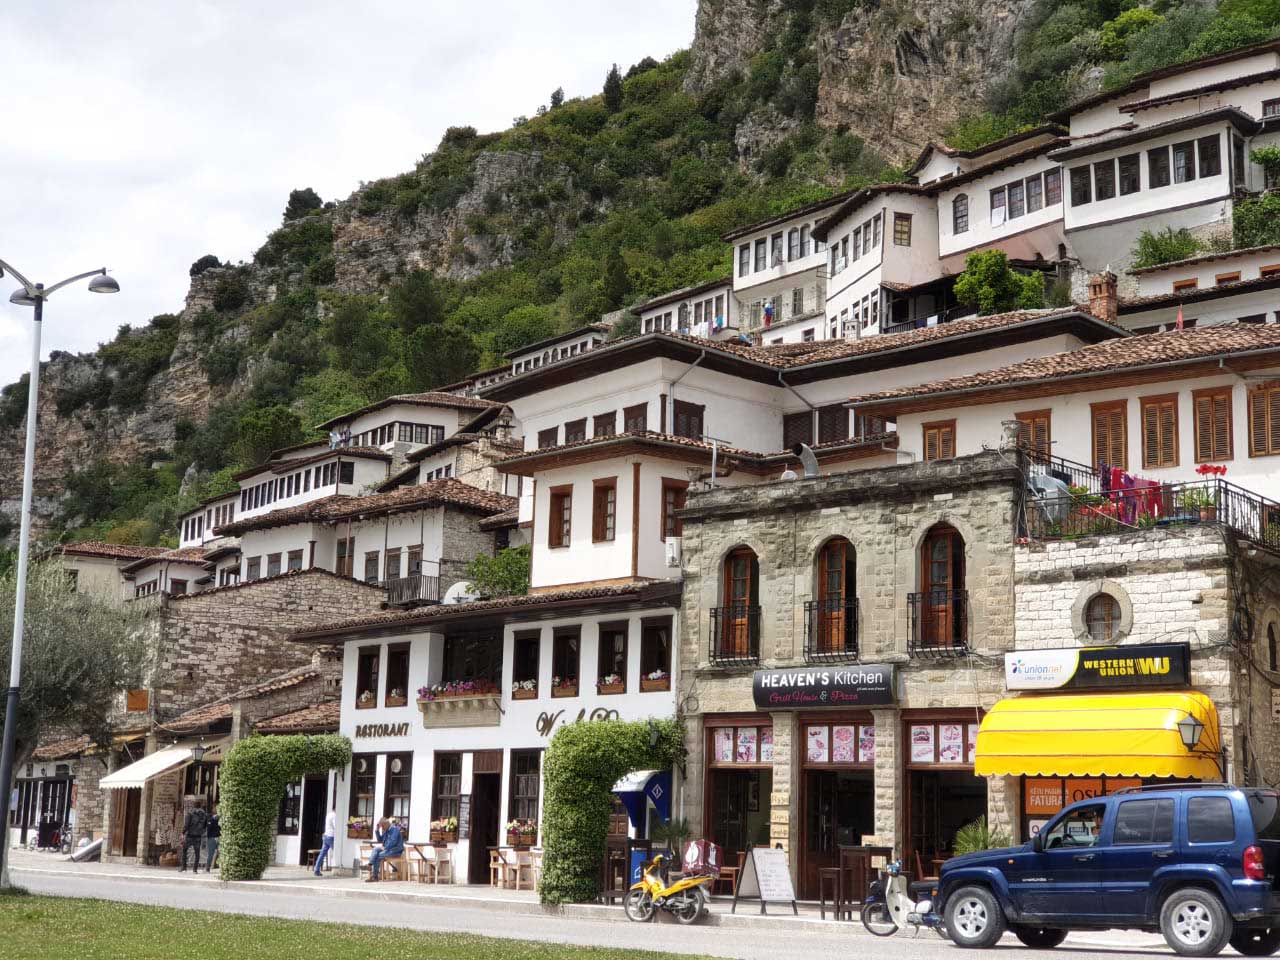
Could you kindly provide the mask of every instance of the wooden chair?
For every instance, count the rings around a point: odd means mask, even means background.
[[[737,882],[745,863],[746,851],[738,852],[736,867],[722,866],[713,884],[728,883],[730,890],[730,895],[736,895]]]
[[[937,877],[925,872],[923,862],[919,851],[915,850],[913,853],[916,866],[916,878],[920,880],[927,880],[938,879]]]
[[[543,850],[532,850],[530,853],[530,860],[533,888],[537,889],[541,877],[543,865]]]
[[[449,882],[451,885],[454,881],[452,851],[446,848],[435,848],[433,852],[434,861],[433,878],[434,883]]]
[[[499,856],[502,861],[503,887],[512,887],[517,890],[522,889],[522,865],[520,859],[521,855],[520,851],[510,850],[498,850]]]
[[[830,890],[833,918],[838,921],[853,918],[852,904],[845,894],[845,870],[838,866],[818,868],[818,881],[820,905],[820,919],[825,919],[828,890]]]
[[[411,872],[415,874],[418,882],[423,883],[434,882],[436,863],[433,846],[418,846],[413,848],[417,856],[410,859]]]
[[[514,851],[514,864],[509,861],[509,869],[513,872],[516,891],[525,888],[521,885],[527,880],[529,889],[536,889],[536,884],[533,877],[533,861],[531,852],[527,850]]]
[[[409,877],[409,865],[407,849],[396,856],[384,858],[381,862],[381,880],[407,881]],[[388,874],[388,868],[393,875]]]
[[[493,848],[490,852],[490,860],[489,864],[490,874],[490,886],[497,887],[505,886],[505,873],[506,863],[500,851]]]

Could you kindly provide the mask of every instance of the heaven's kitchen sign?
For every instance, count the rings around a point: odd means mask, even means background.
[[[753,682],[753,699],[759,709],[781,709],[857,707],[893,704],[894,700],[894,667],[888,664],[859,664],[853,665],[755,671]]]

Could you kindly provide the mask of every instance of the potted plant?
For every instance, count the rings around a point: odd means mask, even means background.
[[[577,678],[567,678],[553,677],[552,682],[552,697],[576,697],[578,694],[578,682]]]
[[[430,842],[434,845],[443,845],[457,840],[458,819],[454,816],[432,820],[430,824],[429,835]]]
[[[597,685],[597,693],[603,695],[608,695],[621,694],[625,693],[625,681],[621,676],[615,673],[611,673],[599,678]]]
[[[376,704],[376,699],[372,691],[368,690],[364,690],[359,693],[357,701],[357,708],[362,709],[373,708]]]
[[[372,832],[372,826],[370,818],[357,816],[352,816],[348,818],[347,829],[347,837],[353,839],[367,839],[371,838]]]
[[[467,697],[477,697],[497,694],[498,690],[497,686],[488,680],[467,680],[465,681],[450,681],[433,685],[429,687],[421,687],[418,691],[418,698],[420,702]]]
[[[670,853],[673,864],[678,868],[683,865],[683,854],[692,832],[688,821],[683,818],[673,818],[667,822],[654,824],[651,829],[651,836],[655,842],[665,844]]]
[[[1007,847],[1011,845],[1011,840],[1004,832],[990,830],[985,817],[981,817],[963,826],[956,832],[951,851],[953,857],[968,853]]]
[[[658,669],[644,675],[640,678],[640,688],[642,692],[650,692],[665,691],[670,689],[670,676],[668,672],[662,669]]]
[[[526,848],[535,844],[537,840],[537,825],[533,820],[517,818],[507,822],[507,845],[518,848]]]
[[[1209,522],[1216,519],[1216,497],[1215,492],[1202,488],[1189,488],[1182,491],[1178,497],[1179,505],[1182,509],[1193,514],[1198,514],[1201,521]]]
[[[514,700],[523,700],[536,699],[538,695],[537,684],[536,678],[528,680],[518,680],[513,682],[511,690],[511,698]]]
[[[387,692],[385,706],[390,707],[400,707],[407,705],[407,698],[405,690],[401,688],[394,688]]]

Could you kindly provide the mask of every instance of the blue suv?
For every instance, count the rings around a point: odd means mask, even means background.
[[[1216,955],[1227,943],[1245,956],[1269,956],[1280,947],[1280,793],[1266,788],[1239,788],[1224,784],[1167,784],[1126,790],[1066,806],[1033,840],[1019,847],[970,853],[947,860],[940,872],[934,906],[954,942],[961,947],[993,947],[1008,928],[1026,946],[1048,948],[1060,944],[1069,930],[1132,928],[1161,932],[1175,953],[1200,957]]]

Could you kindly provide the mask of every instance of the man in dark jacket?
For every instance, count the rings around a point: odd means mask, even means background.
[[[206,868],[207,872],[212,872],[220,841],[220,815],[215,811],[209,819],[206,830],[207,850],[207,863]]]
[[[180,872],[185,872],[188,850],[193,851],[194,858],[193,867],[193,873],[198,873],[202,843],[208,822],[208,815],[204,808],[204,799],[196,799],[191,810],[185,815],[183,826],[183,841],[181,856]]]

